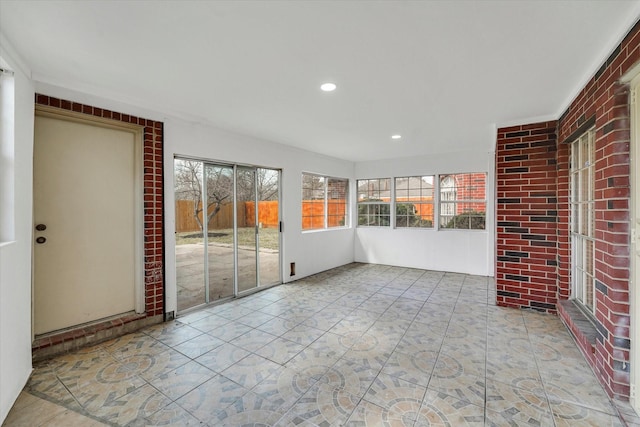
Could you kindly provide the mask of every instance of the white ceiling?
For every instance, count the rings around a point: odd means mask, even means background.
[[[557,117],[640,16],[640,1],[538,1],[88,1],[0,1],[0,30],[31,70],[34,80],[107,98],[344,159],[359,161],[472,150],[493,151],[495,126]],[[334,93],[322,93],[318,86],[328,80],[339,85]],[[401,142],[391,141],[391,134],[403,134]]]

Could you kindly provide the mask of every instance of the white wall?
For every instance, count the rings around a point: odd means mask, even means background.
[[[359,262],[374,263],[492,276],[494,272],[494,247],[495,243],[494,210],[494,153],[480,152],[463,152],[432,155],[422,157],[395,159],[381,161],[361,162],[356,164],[356,179],[379,178],[472,172],[487,172],[487,227],[486,231],[472,230],[440,230],[408,229],[392,229],[388,227],[360,227],[356,229],[355,250],[355,260]]]
[[[165,199],[166,241],[167,311],[176,310],[175,259],[172,254],[175,243],[175,220],[173,184],[173,159],[175,155],[189,156],[231,163],[241,163],[278,169],[282,169],[282,219],[284,224],[282,260],[283,264],[283,278],[285,282],[297,279],[338,266],[353,262],[354,246],[354,229],[344,229],[302,233],[301,222],[301,207],[302,203],[301,176],[302,172],[310,172],[338,177],[348,178],[353,181],[354,163],[328,157],[270,142],[227,132],[200,124],[191,124],[179,119],[166,119],[165,124]],[[296,276],[289,277],[289,265],[292,261],[296,263]]]
[[[95,106],[165,122],[165,205],[167,312],[176,309],[173,167],[174,154],[228,162],[283,169],[283,198],[282,203],[284,227],[283,278],[287,282],[354,261],[369,262],[488,275],[493,275],[494,227],[489,226],[487,231],[458,231],[400,230],[357,228],[301,233],[301,173],[308,172],[352,179],[462,172],[488,172],[487,193],[488,204],[487,224],[494,224],[494,153],[462,153],[362,163],[357,164],[296,149],[275,143],[239,135],[146,109],[80,92],[31,81],[16,69],[15,192],[15,242],[0,248],[0,420],[3,420],[26,381],[31,370],[31,269],[32,225],[32,176],[34,89],[38,92]],[[355,181],[351,186],[352,214],[355,210]],[[290,262],[296,262],[296,276],[288,277]]]
[[[36,83],[36,92],[93,106],[164,122],[164,144],[165,248],[166,312],[175,311],[177,307],[177,296],[175,256],[175,222],[173,168],[173,157],[177,155],[224,162],[260,166],[282,170],[282,219],[284,223],[282,263],[284,283],[294,280],[354,261],[354,229],[345,229],[307,233],[302,233],[301,226],[301,175],[303,171],[345,178],[354,179],[354,163],[321,155],[275,143],[221,130],[212,126],[173,116],[164,112],[155,111],[100,97],[43,83]],[[289,277],[289,265],[292,261],[296,263],[296,276]]]
[[[0,247],[0,422],[5,419],[10,409],[26,382],[31,371],[31,245],[32,235],[32,167],[34,90],[32,83],[7,55],[6,50],[2,49],[3,57],[15,72],[15,124],[13,157],[15,174],[14,185],[14,204],[13,241]]]

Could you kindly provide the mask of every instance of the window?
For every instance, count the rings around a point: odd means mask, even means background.
[[[348,226],[348,195],[349,181],[345,179],[327,177],[327,189],[326,193],[327,205],[327,228],[331,228]]]
[[[440,224],[448,224],[455,215],[456,208],[455,203],[456,197],[457,199],[455,181],[452,176],[449,175],[441,178],[440,189]]]
[[[343,227],[348,225],[348,191],[349,183],[348,179],[336,178],[303,173],[302,176],[302,230],[313,230],[330,228]]]
[[[571,144],[571,164],[570,168],[571,186],[571,195],[570,199],[571,211],[572,286],[573,297],[583,305],[593,315],[595,309],[594,298],[594,247],[595,228],[594,213],[594,159],[595,155],[594,130],[592,128]]]
[[[358,226],[390,226],[390,220],[391,178],[383,178],[381,179],[366,179],[357,181],[358,197],[357,203],[358,211]]]
[[[439,220],[440,228],[449,229],[485,229],[486,197],[486,173],[464,173],[462,174],[440,175],[440,215]]]
[[[0,246],[4,243],[10,242],[15,239],[15,216],[14,212],[15,198],[15,192],[14,188],[15,180],[14,125],[14,83],[13,72],[6,68],[1,57],[0,59]]]
[[[408,177],[395,178],[395,226],[399,228],[407,227],[426,228],[433,228],[433,206],[434,184],[434,176],[414,176]]]

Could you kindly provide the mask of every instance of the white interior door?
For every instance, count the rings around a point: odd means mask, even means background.
[[[134,310],[136,299],[136,191],[136,141],[135,132],[57,118],[37,115],[35,119],[34,153],[34,329],[36,335],[58,330]]]

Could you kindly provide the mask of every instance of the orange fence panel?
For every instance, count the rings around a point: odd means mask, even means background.
[[[191,200],[176,200],[176,232],[195,232],[200,231],[200,227],[194,215],[194,202]],[[265,228],[278,228],[278,201],[261,201],[259,204],[259,224]],[[229,202],[221,205],[220,209],[216,215],[209,221],[208,229],[229,229],[233,228],[233,203]],[[254,202],[238,202],[237,219],[238,227],[248,227],[255,226],[255,206]],[[209,213],[213,212],[215,205],[209,206]],[[198,218],[202,219],[202,213],[200,213]]]

